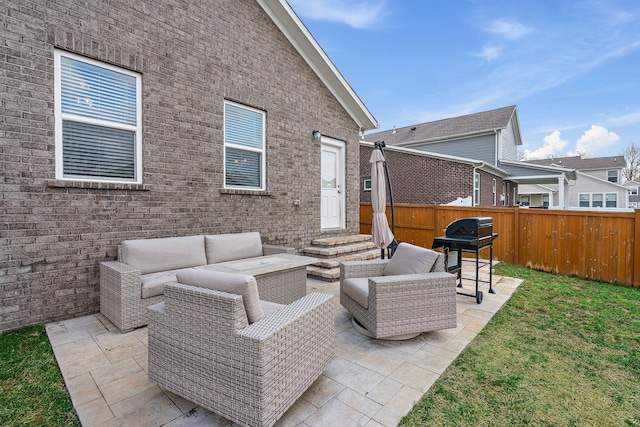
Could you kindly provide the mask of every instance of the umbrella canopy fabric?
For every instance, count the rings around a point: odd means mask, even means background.
[[[370,158],[371,168],[371,199],[373,212],[372,227],[372,239],[375,246],[379,248],[383,249],[393,242],[394,236],[389,227],[385,212],[386,204],[386,186],[384,176],[384,163],[385,159],[383,154],[379,149],[374,149]]]

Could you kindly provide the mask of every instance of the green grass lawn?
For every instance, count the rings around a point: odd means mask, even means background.
[[[640,426],[640,289],[613,285],[544,273],[501,263],[494,270],[499,275],[526,279],[514,295],[402,421],[400,426]]]
[[[76,416],[43,325],[26,327],[0,334],[0,426],[79,426],[80,424]]]

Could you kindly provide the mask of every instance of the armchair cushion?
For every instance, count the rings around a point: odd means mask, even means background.
[[[351,278],[347,279],[344,279],[342,285],[342,291],[365,309],[368,308],[369,282],[369,278]]]
[[[267,317],[285,307],[287,306],[285,305],[267,301],[262,301],[261,299],[260,304],[264,314],[264,317]]]
[[[141,287],[141,298],[145,299],[157,296],[163,295],[164,291],[164,284],[168,282],[176,282],[176,273],[183,271],[189,271],[190,269],[184,269],[163,271],[141,275],[140,279]]]
[[[389,261],[382,274],[383,276],[395,275],[414,274],[427,273],[431,271],[435,262],[438,257],[438,253],[428,249],[402,242],[398,246],[393,256]]]
[[[241,274],[191,269],[192,270],[176,273],[177,280],[181,283],[234,294],[241,295],[242,297],[247,319],[250,324],[264,318],[264,313],[260,304],[256,280],[253,276]]]
[[[241,233],[210,235],[205,236],[205,245],[207,262],[204,264],[211,264],[240,259],[263,256],[263,251],[261,239],[259,232],[247,232]]]

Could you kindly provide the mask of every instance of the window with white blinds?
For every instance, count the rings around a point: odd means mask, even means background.
[[[141,183],[141,118],[140,105],[141,80],[139,74],[61,51],[55,51],[56,76],[56,178],[63,179]]]
[[[225,101],[224,108],[224,137],[225,149],[224,153],[225,181],[225,188],[238,188],[264,190],[265,186],[264,172],[265,144],[265,112],[234,103]]]

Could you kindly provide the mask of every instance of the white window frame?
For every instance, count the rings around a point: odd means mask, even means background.
[[[363,184],[363,190],[366,191],[371,191],[372,187],[372,180],[370,179],[364,179]]]
[[[542,206],[547,207],[548,207],[550,202],[550,198],[549,194],[543,194],[542,197]]]
[[[55,104],[54,108],[55,118],[55,175],[57,180],[120,183],[142,183],[142,79],[140,74],[135,72],[61,50],[54,50],[54,82]],[[72,114],[62,113],[62,57],[65,57],[136,78],[136,126],[117,123],[110,121],[77,116]],[[134,132],[135,147],[134,152],[134,180],[124,180],[108,177],[65,175],[63,157],[63,121],[81,123]]]
[[[604,208],[613,208],[618,206],[618,193],[604,193],[597,192],[593,193],[579,193],[578,197],[579,207],[586,208],[597,208],[595,209]],[[607,206],[607,196],[615,196],[615,206]],[[588,197],[588,206],[580,206],[580,198],[584,196]],[[596,200],[594,200],[595,196],[599,196],[600,200],[597,201],[597,202],[601,204],[600,206],[594,206]]]
[[[638,187],[632,187],[631,189],[630,187],[629,194],[632,195],[638,195]]]
[[[523,206],[530,206],[531,195],[520,195],[520,205]]]
[[[618,183],[619,181],[619,174],[618,170],[614,169],[615,170],[607,170],[607,181],[615,183]]]
[[[618,206],[618,194],[616,193],[606,193],[605,196],[604,203],[604,207],[609,208],[617,208]],[[614,200],[615,204],[614,206],[608,206],[609,201],[608,198],[610,196],[614,196]]]
[[[493,178],[493,206],[496,206],[497,204],[497,182],[496,178]]]
[[[223,111],[226,111],[226,105],[232,105],[236,107],[258,113],[262,115],[262,140],[260,148],[251,147],[243,145],[228,143],[226,139],[226,114],[224,115],[223,124],[224,143],[223,158],[223,181],[225,189],[238,189],[245,190],[264,191],[266,188],[266,113],[265,111],[227,100],[224,101]],[[259,154],[260,156],[260,185],[256,187],[248,186],[227,185],[226,161],[227,153],[227,148],[231,148]]]
[[[474,189],[474,205],[479,205],[480,199],[480,173],[478,172],[474,172],[474,183],[473,181]]]

